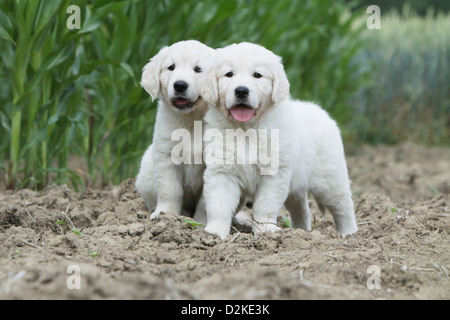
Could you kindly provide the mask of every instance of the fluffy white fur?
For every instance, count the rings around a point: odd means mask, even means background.
[[[279,169],[275,175],[261,175],[261,166],[257,164],[208,164],[204,174],[204,192],[207,214],[206,232],[218,235],[223,239],[228,236],[232,219],[237,210],[239,202],[245,197],[253,198],[253,233],[278,230],[276,221],[279,210],[284,206],[290,213],[293,227],[311,230],[311,222],[308,201],[308,192],[312,193],[322,210],[328,209],[332,215],[337,229],[343,236],[357,231],[349,180],[340,132],[335,122],[318,106],[312,103],[290,100],[289,95],[289,84],[280,58],[261,46],[249,43],[239,43],[217,50],[208,78],[201,90],[203,97],[212,104],[205,116],[205,129],[215,128],[220,130],[226,137],[226,129],[279,129]],[[233,106],[244,103],[257,110],[249,122],[237,122],[230,114],[230,110]],[[238,99],[235,93],[236,87],[245,87],[249,90],[247,99]],[[235,145],[225,143],[224,154],[232,154],[230,147]],[[214,139],[205,146],[217,143]]]
[[[192,215],[196,211],[204,210],[201,199],[203,180],[204,164],[174,164],[171,158],[171,152],[174,146],[179,142],[171,140],[172,132],[177,129],[187,129],[193,138],[194,121],[202,121],[207,108],[207,102],[202,99],[199,90],[199,80],[205,64],[216,51],[195,40],[177,42],[169,47],[162,48],[143,69],[141,84],[153,99],[159,98],[158,108],[154,130],[153,142],[146,151],[141,161],[141,167],[136,179],[135,187],[152,213],[150,219],[156,219],[162,211],[178,214]],[[188,85],[187,89],[183,92],[177,92],[175,83],[181,81]],[[185,110],[176,106],[176,99],[182,99],[184,105],[189,106]],[[202,152],[202,150],[194,150],[194,152]]]

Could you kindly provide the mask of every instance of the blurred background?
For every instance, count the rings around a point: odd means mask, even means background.
[[[430,145],[449,145],[450,121],[449,69],[450,57],[450,2],[446,0],[381,1],[287,0],[211,0],[197,1],[175,0],[92,1],[82,0],[0,0],[0,175],[1,189],[33,188],[41,189],[52,183],[66,183],[79,190],[89,187],[106,187],[136,175],[142,154],[151,142],[156,109],[149,96],[139,85],[142,66],[163,47],[179,40],[196,39],[214,48],[221,47],[234,42],[247,41],[259,43],[282,57],[291,85],[293,98],[316,101],[337,120],[342,131],[347,153],[364,144],[394,144],[406,141]],[[381,10],[381,29],[368,29],[366,22],[372,14],[366,12],[369,5],[377,5]],[[81,26],[80,30],[68,30],[67,21],[72,14],[66,11],[71,4],[80,7]]]

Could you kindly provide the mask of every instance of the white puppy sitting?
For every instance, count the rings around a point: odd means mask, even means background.
[[[289,84],[280,58],[261,46],[249,43],[239,43],[217,50],[208,80],[201,90],[202,96],[212,104],[205,117],[205,132],[215,130],[218,137],[225,137],[224,141],[205,138],[205,150],[207,165],[204,176],[204,192],[207,214],[206,231],[218,235],[223,239],[229,235],[232,218],[242,197],[253,197],[253,233],[279,230],[276,224],[278,212],[284,205],[290,213],[293,227],[311,230],[308,192],[312,193],[322,210],[327,209],[332,213],[337,230],[343,235],[354,233],[357,229],[348,175],[340,132],[335,122],[318,105],[289,99]],[[239,130],[245,133],[245,153],[235,152],[235,139]],[[255,140],[259,156],[272,154],[276,166],[267,169],[267,159],[255,158]]]
[[[141,166],[135,184],[136,189],[145,202],[149,210],[153,212],[150,219],[156,219],[161,212],[191,215],[197,210],[201,210],[202,205],[198,205],[202,193],[204,164],[175,164],[172,160],[171,154],[174,147],[178,142],[172,140],[172,133],[178,129],[185,129],[192,133],[194,126],[194,121],[202,121],[207,108],[207,102],[203,100],[199,92],[199,76],[203,70],[206,61],[210,59],[215,50],[195,40],[177,42],[169,47],[164,47],[150,61],[144,68],[141,84],[151,96],[153,100],[159,97],[159,101],[153,138],[153,142],[145,153],[141,161]],[[201,154],[202,150],[194,150],[194,157],[196,152]]]

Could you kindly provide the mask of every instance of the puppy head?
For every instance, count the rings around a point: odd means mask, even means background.
[[[206,63],[215,52],[215,50],[195,40],[187,40],[178,42],[168,47],[162,48],[149,62],[143,69],[141,84],[154,100],[159,97],[169,106],[182,113],[189,113],[197,107],[205,107],[206,105],[199,92],[199,76],[204,70]]]
[[[237,44],[233,44],[218,50],[210,62],[211,66],[201,88],[202,95],[205,100],[219,108],[229,120],[240,122],[248,122],[258,117],[268,108],[279,103],[287,98],[289,94],[289,83],[279,56],[259,45],[245,42]]]

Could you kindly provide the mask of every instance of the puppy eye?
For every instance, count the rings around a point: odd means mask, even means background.
[[[175,64],[173,64],[169,66],[168,69],[168,70],[172,71],[175,70]]]
[[[231,72],[226,73],[225,76],[230,78],[233,77],[234,73],[233,75],[233,72],[229,71]]]
[[[260,73],[256,72],[253,74],[254,78],[257,78],[258,79],[262,77],[262,75]]]
[[[197,66],[195,66],[194,71],[197,73],[201,73],[203,71],[201,67]]]

